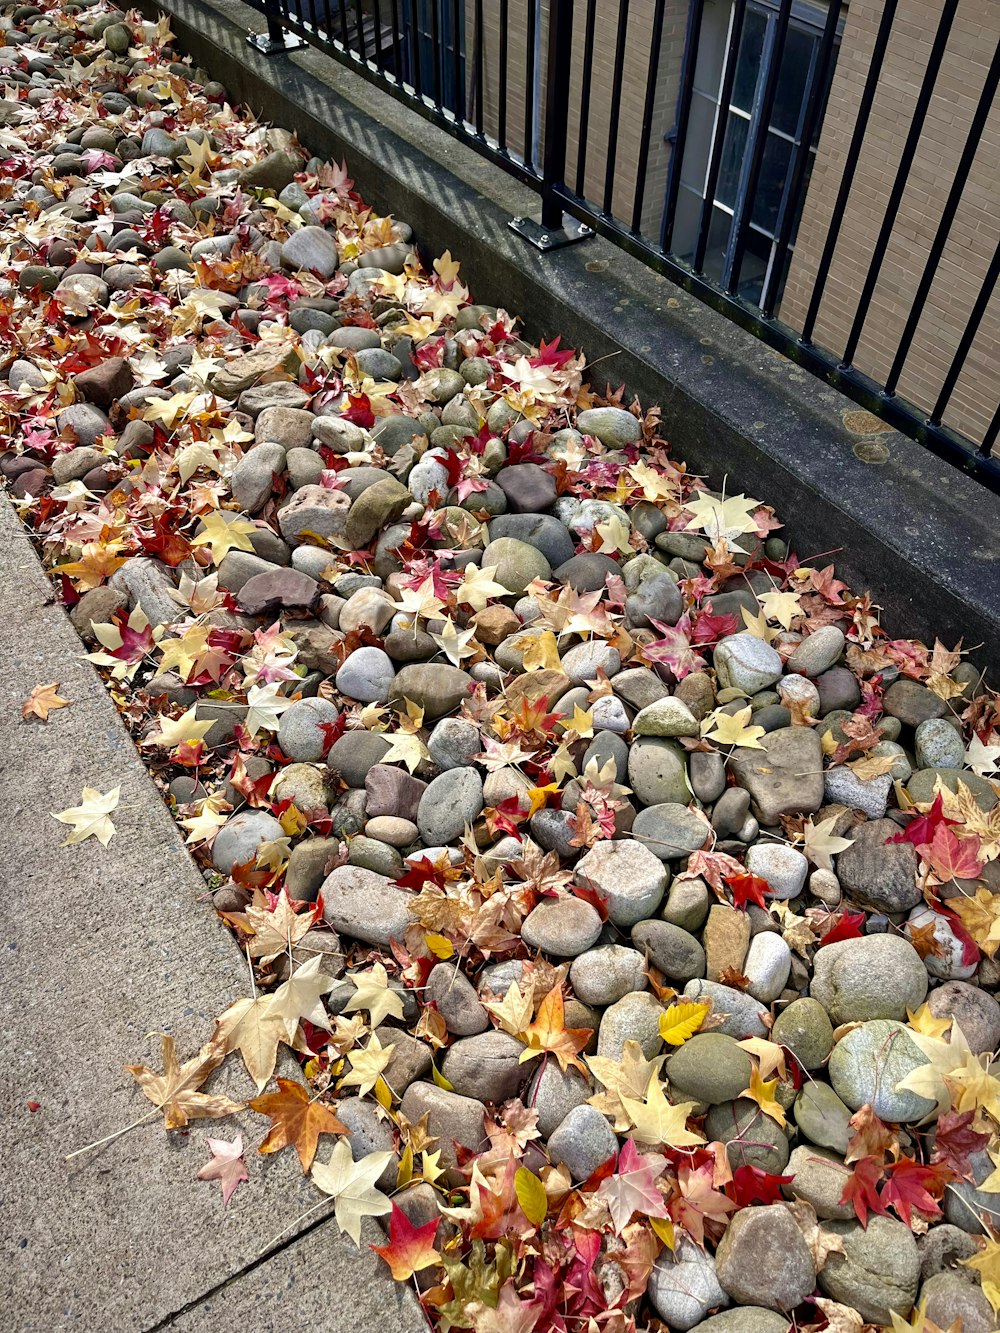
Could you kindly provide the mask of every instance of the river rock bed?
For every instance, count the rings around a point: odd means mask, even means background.
[[[420,1233],[423,1249],[393,1273],[416,1277],[430,1322],[444,1330],[655,1329],[784,1333],[787,1327],[993,1330],[1000,1298],[995,1219],[1000,1085],[989,1064],[1000,1041],[998,739],[995,700],[959,649],[887,637],[869,597],[850,591],[828,559],[799,559],[751,479],[694,477],[659,434],[658,412],[587,376],[584,353],[523,339],[515,313],[474,303],[453,257],[363,204],[344,166],[312,159],[291,133],[262,125],[174,51],[168,25],[81,1],[0,9],[0,404],[6,436],[0,471],[67,607],[204,871],[218,911],[253,960],[261,996],[282,995],[301,970],[318,992],[286,1031],[316,1095],[337,1113],[354,1159],[379,1166],[376,1211]]]

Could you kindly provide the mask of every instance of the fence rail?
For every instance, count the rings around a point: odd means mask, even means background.
[[[849,229],[871,153],[873,110],[889,85],[887,60],[905,0],[884,0],[838,167],[839,181],[810,212],[811,258],[805,256],[800,233],[844,30],[840,4],[823,0],[690,0],[681,18],[674,0],[495,0],[251,0],[267,17],[270,50],[284,50],[290,33],[318,47],[402,100],[538,192],[541,219],[517,226],[543,250],[597,231],[800,365],[991,488],[1000,492],[1000,408],[984,407],[988,362],[972,357],[980,337],[1000,355],[994,298],[1000,277],[1000,211],[994,174],[992,207],[975,192],[979,223],[996,249],[972,285],[948,337],[935,338],[936,307],[929,300],[960,210],[970,208],[967,188],[986,144],[996,152],[1000,43],[977,90],[957,160],[942,164],[935,193],[925,204],[926,255],[910,281],[894,271],[904,198],[933,123],[928,121],[958,16],[959,0],[942,0],[936,30],[912,82],[894,161],[889,162],[877,228],[864,254]],[[833,270],[853,305],[836,331],[824,317],[834,293]],[[976,380],[978,426],[957,409],[956,387]],[[895,293],[890,315],[876,297],[887,282]],[[921,350],[921,375],[914,381],[914,350]]]

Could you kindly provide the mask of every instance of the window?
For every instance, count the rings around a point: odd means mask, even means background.
[[[785,42],[770,123],[761,124],[765,76],[777,33],[777,9],[772,0],[748,0],[729,102],[723,106],[721,96],[733,19],[733,0],[705,0],[686,146],[682,162],[673,248],[680,257],[693,261],[704,207],[708,201],[708,240],[703,267],[708,278],[723,287],[731,280],[735,239],[734,218],[747,194],[752,146],[761,132],[767,138],[756,195],[752,202],[746,252],[743,259],[738,290],[743,298],[756,304],[773,290],[780,292],[786,278],[789,256],[778,273],[775,241],[788,208],[795,208],[791,237],[794,242],[823,115],[817,117],[803,188],[798,199],[790,200],[789,182],[817,69],[820,40],[827,13],[826,6],[806,0],[795,0]],[[724,136],[720,168],[712,199],[706,200],[713,144],[720,133]],[[825,106],[833,65],[831,61],[820,105]]]
[[[416,5],[403,5],[402,27],[405,47],[404,62],[406,66],[403,78],[412,85],[416,85],[414,65],[419,64],[420,83],[423,93],[439,101],[440,105],[462,120],[466,117],[465,92],[465,21],[464,4],[457,4],[452,0],[418,0]],[[440,97],[436,96],[437,89],[435,69],[440,80]],[[411,15],[416,12],[416,28],[411,21]]]

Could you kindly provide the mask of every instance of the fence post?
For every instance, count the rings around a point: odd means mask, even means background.
[[[250,32],[247,37],[247,43],[260,53],[268,56],[292,51],[306,45],[303,39],[284,29],[282,22],[282,16],[278,0],[262,0],[261,8],[267,21],[267,31],[263,33]]]
[[[540,186],[541,198],[541,219],[514,218],[510,227],[541,250],[554,249],[594,235],[591,228],[564,214],[560,192],[565,186],[574,0],[549,0],[546,76],[544,107],[544,137]]]

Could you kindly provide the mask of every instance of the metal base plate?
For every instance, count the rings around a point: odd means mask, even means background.
[[[302,48],[307,44],[303,39],[289,32],[282,32],[280,41],[273,40],[267,32],[259,33],[250,32],[247,37],[248,44],[261,54],[266,55],[282,54]]]
[[[531,218],[516,217],[509,222],[510,228],[526,239],[536,248],[542,251],[552,250],[587,239],[595,234],[592,228],[572,217],[563,213],[561,225],[558,229],[548,228]]]

